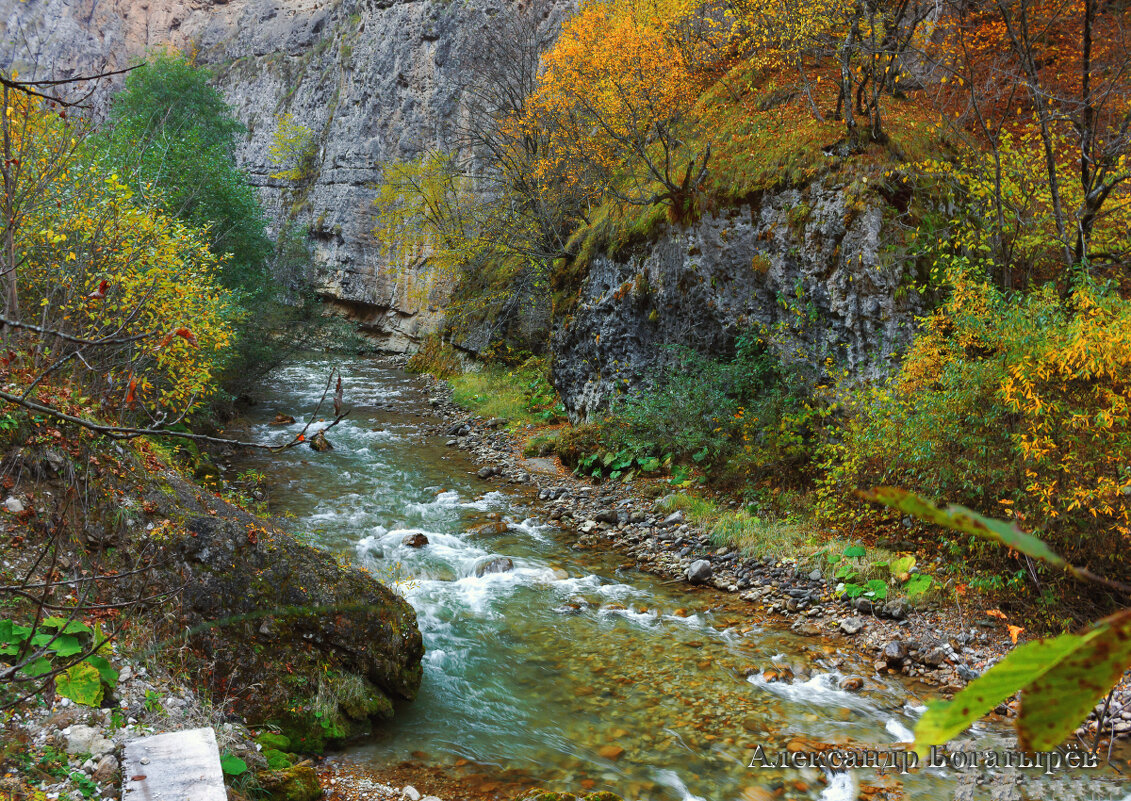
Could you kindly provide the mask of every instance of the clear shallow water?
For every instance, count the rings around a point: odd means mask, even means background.
[[[522,774],[559,789],[606,788],[629,798],[657,801],[758,799],[756,788],[783,789],[785,798],[853,799],[865,785],[882,784],[873,769],[828,776],[817,769],[748,768],[757,745],[769,756],[805,741],[886,745],[907,740],[922,707],[918,687],[893,679],[866,679],[864,692],[848,693],[837,686],[843,675],[872,676],[872,669],[849,658],[837,671],[830,667],[833,646],[751,621],[726,595],[667,585],[646,574],[620,569],[623,557],[573,550],[567,537],[541,522],[528,497],[477,480],[464,456],[421,432],[427,397],[412,377],[364,360],[311,356],[273,374],[261,387],[244,431],[259,437],[298,432],[322,393],[331,366],[341,366],[349,418],[328,434],[336,449],[322,455],[300,446],[280,455],[245,454],[238,467],[267,473],[272,512],[294,515],[294,527],[329,549],[351,555],[397,587],[416,609],[426,648],[423,685],[417,701],[399,706],[396,718],[371,740],[351,747],[343,757],[377,768],[403,762]],[[1090,772],[1050,779],[1026,774],[1001,798],[1131,799],[1131,788],[1113,777]],[[990,798],[991,790],[973,784],[978,774],[939,767],[901,778],[909,798]],[[970,737],[973,748],[1006,749],[1008,729],[980,727]],[[812,677],[788,683],[764,681],[764,669],[809,667]],[[475,566],[500,555],[512,559],[515,570],[475,577]],[[406,534],[425,533],[430,545],[417,550],[401,544]],[[300,422],[282,429],[267,425],[277,412],[292,414]],[[508,523],[505,533],[475,531],[493,518]]]

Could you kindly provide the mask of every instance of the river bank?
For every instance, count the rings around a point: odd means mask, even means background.
[[[537,434],[532,425],[522,435],[507,430],[506,421],[478,417],[454,401],[449,383],[426,375],[430,390],[430,404],[441,421],[433,430],[448,437],[447,446],[466,452],[481,467],[476,476],[487,483],[530,487],[547,510],[546,518],[576,538],[576,548],[614,550],[631,558],[633,567],[688,586],[692,592],[705,585],[743,600],[748,614],[777,619],[799,634],[832,642],[869,659],[876,675],[898,673],[931,686],[944,698],[952,696],[1006,655],[1016,645],[1005,622],[974,606],[934,604],[918,608],[904,599],[886,603],[838,597],[829,568],[819,560],[748,556],[728,547],[715,547],[707,531],[687,521],[683,512],[667,512],[654,492],[644,493],[644,479],[626,483],[607,481],[597,485],[572,473],[555,457],[523,457],[523,443]],[[1131,673],[1117,686],[1103,718],[1103,731],[1097,739],[1095,732],[1105,705],[1099,704],[1077,733],[1083,745],[1122,743],[1118,752],[1131,765]],[[1017,698],[995,709],[989,720],[1009,720],[1017,714]],[[861,687],[863,677],[847,677],[841,685],[848,690]],[[767,681],[788,680],[793,677],[770,670],[764,677]]]

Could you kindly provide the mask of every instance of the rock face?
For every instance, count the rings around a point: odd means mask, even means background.
[[[909,285],[911,280],[884,214],[891,212],[877,198],[855,199],[844,187],[814,184],[807,188],[766,192],[757,203],[706,215],[693,225],[668,226],[656,239],[621,257],[594,256],[573,311],[555,334],[552,379],[573,419],[586,419],[602,408],[616,392],[651,382],[672,357],[668,345],[686,346],[704,354],[723,355],[733,352],[735,338],[757,325],[785,327],[780,353],[818,365],[829,357],[863,378],[884,375],[913,334],[915,314],[923,314],[924,302]]]
[[[214,68],[216,83],[249,131],[236,156],[247,170],[277,228],[288,218],[309,227],[315,262],[315,282],[325,298],[363,323],[382,348],[397,352],[413,349],[420,336],[438,328],[451,287],[421,258],[397,264],[373,234],[375,186],[387,161],[412,159],[431,147],[448,152],[458,147],[457,131],[467,118],[466,90],[474,64],[493,57],[484,39],[508,15],[530,15],[548,35],[557,30],[571,0],[469,0],[465,2],[382,0],[111,0],[80,4],[64,0],[0,0],[0,67],[18,67],[24,78],[54,69],[52,77],[124,67],[150,50],[167,46],[194,53],[197,62]],[[311,131],[316,154],[312,175],[300,182],[277,179],[269,150],[281,118],[286,115]],[[105,108],[105,93],[96,105]]]

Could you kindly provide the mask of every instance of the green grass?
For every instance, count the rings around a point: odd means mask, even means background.
[[[815,530],[801,522],[751,513],[747,508],[725,509],[709,498],[682,493],[678,493],[665,498],[660,505],[667,512],[682,510],[690,522],[708,529],[713,545],[734,547],[746,556],[764,556],[804,558],[813,554],[821,547]]]
[[[459,405],[484,417],[499,417],[507,419],[511,424],[534,422],[533,413],[528,410],[526,392],[527,382],[522,376],[504,369],[488,366],[477,372],[467,372],[452,378],[453,400]]]

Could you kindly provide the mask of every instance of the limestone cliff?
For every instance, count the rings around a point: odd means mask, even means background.
[[[926,302],[913,287],[915,266],[898,247],[899,235],[891,219],[896,210],[880,197],[848,187],[817,183],[803,189],[770,190],[748,205],[710,214],[690,225],[666,225],[652,240],[612,257],[600,254],[591,260],[572,309],[555,332],[553,381],[572,417],[585,419],[604,407],[616,393],[649,382],[671,357],[670,345],[690,347],[704,354],[725,355],[733,351],[736,337],[759,326],[778,331],[776,346],[782,357],[821,365],[826,359],[862,378],[885,375],[913,334],[915,315],[922,314]]]
[[[84,74],[124,66],[154,48],[174,47],[215,69],[217,84],[249,131],[237,154],[277,225],[290,218],[310,227],[317,285],[325,297],[361,321],[387,350],[411,350],[421,333],[437,328],[450,286],[432,275],[427,263],[394,265],[372,235],[374,187],[386,160],[412,158],[426,148],[454,149],[457,145],[455,133],[466,114],[465,91],[473,61],[484,58],[484,35],[506,15],[534,15],[547,30],[556,30],[567,2],[516,3],[511,0],[424,1],[400,0],[24,0],[0,0],[0,67],[18,66],[23,74]],[[314,173],[302,186],[270,177],[277,169],[268,152],[280,118],[285,114],[314,133],[317,149]]]

